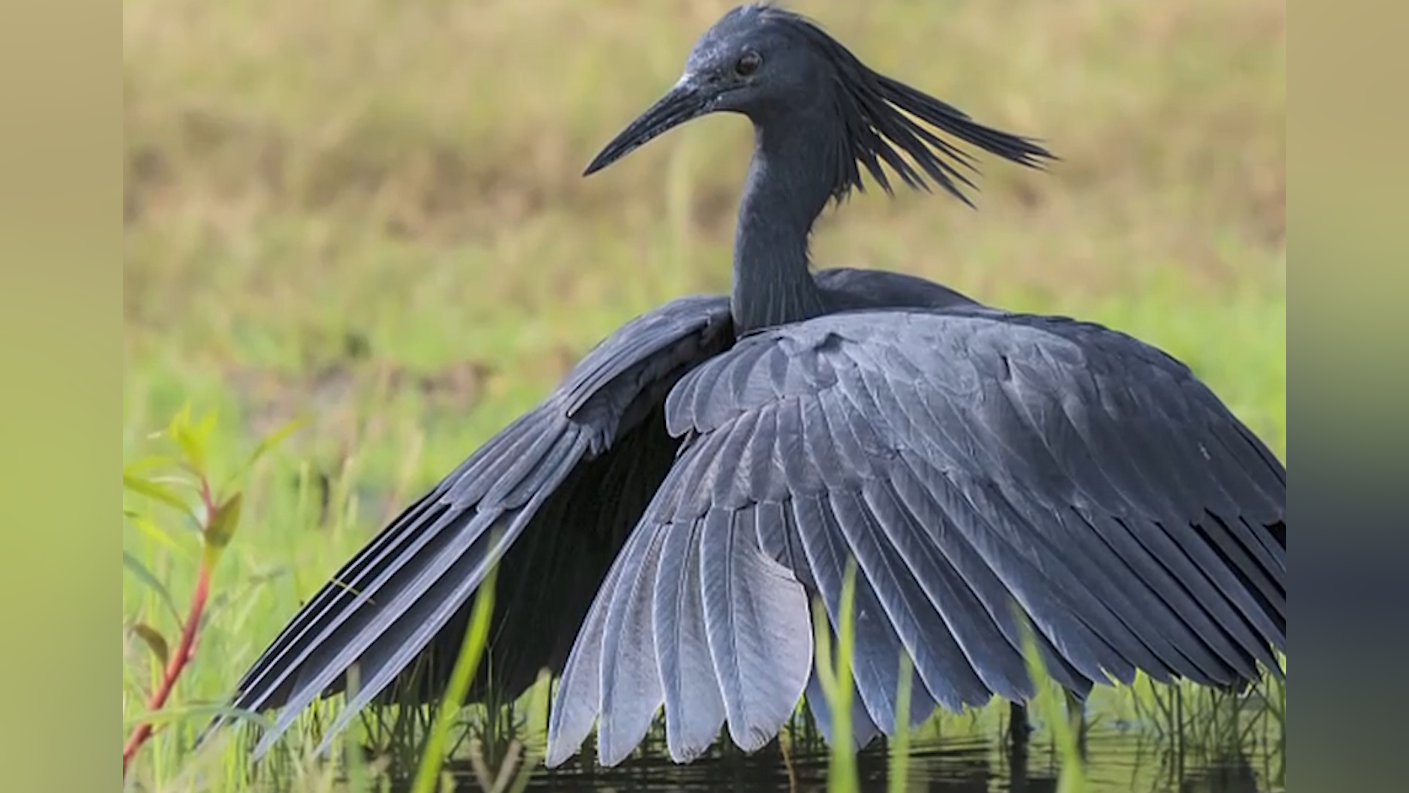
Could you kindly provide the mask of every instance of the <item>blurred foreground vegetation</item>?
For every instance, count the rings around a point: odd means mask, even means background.
[[[124,0],[124,457],[130,461],[184,403],[220,411],[210,443],[214,476],[232,473],[260,438],[298,417],[307,424],[247,472],[240,535],[224,555],[198,653],[172,698],[183,704],[218,701],[299,605],[398,508],[548,390],[584,351],[631,316],[682,293],[727,290],[734,209],[750,137],[741,118],[709,118],[669,135],[589,180],[578,174],[600,145],[675,80],[692,40],[732,4],[715,0],[398,0],[291,3],[268,0]],[[1043,174],[985,160],[977,213],[942,195],[865,193],[820,222],[813,244],[816,263],[897,269],[934,278],[992,304],[1094,318],[1147,339],[1188,362],[1285,458],[1285,4],[1282,0],[1119,2],[1091,0],[890,0],[871,4],[799,0],[790,6],[816,18],[874,67],[953,102],[983,122],[1042,138],[1063,160]],[[195,716],[159,730],[134,773],[148,789],[228,789],[187,761]],[[123,547],[173,594],[191,590],[200,549],[181,534],[170,545],[128,522]],[[146,581],[124,574],[124,618],[176,633],[176,621]],[[143,698],[156,666],[129,635],[124,649],[124,714]],[[1007,711],[943,719],[936,730],[992,734]]]

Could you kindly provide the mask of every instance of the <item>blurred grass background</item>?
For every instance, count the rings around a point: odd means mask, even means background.
[[[234,465],[262,433],[300,415],[310,423],[250,476],[244,527],[218,574],[227,587],[206,630],[205,648],[177,693],[183,701],[218,700],[308,595],[402,504],[552,387],[579,355],[631,316],[682,293],[727,290],[734,211],[751,136],[740,117],[706,118],[659,140],[590,180],[579,174],[596,150],[676,79],[692,41],[732,4],[724,0],[343,0],[339,2],[124,0],[124,456],[131,458],[183,403],[221,411],[220,440]],[[1285,221],[1286,13],[1284,0],[1066,0],[889,0],[872,4],[798,0],[787,5],[815,18],[873,67],[954,103],[985,123],[1041,138],[1062,160],[1044,175],[984,159],[977,213],[940,194],[861,195],[820,221],[812,248],[817,265],[891,268],[935,278],[990,304],[1098,319],[1157,344],[1193,366],[1245,421],[1285,457]],[[190,557],[129,528],[124,546],[177,594],[190,584]],[[157,596],[132,575],[124,575],[124,618],[162,623]],[[155,743],[143,774],[164,779],[179,763],[181,734],[173,729]],[[124,654],[125,698],[151,681],[145,660]]]

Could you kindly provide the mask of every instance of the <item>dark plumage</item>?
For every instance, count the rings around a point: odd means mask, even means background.
[[[962,110],[871,70],[815,24],[797,15],[766,6],[760,14],[776,13],[776,23],[822,53],[833,66],[836,83],[834,114],[843,127],[834,156],[834,198],[841,200],[853,189],[864,190],[859,166],[863,165],[888,195],[893,192],[881,161],[897,172],[908,187],[927,189],[924,173],[968,205],[973,204],[959,189],[954,180],[972,188],[976,186],[945,157],[972,171],[975,167],[968,154],[916,123],[910,116],[1006,159],[1032,167],[1054,157],[1036,142],[977,124]],[[917,172],[901,154],[909,154],[925,173]]]
[[[1110,678],[1129,681],[1137,671],[1225,686],[1253,679],[1286,647],[1285,467],[1184,365],[1141,341],[1091,323],[1002,311],[913,276],[857,269],[808,271],[807,235],[825,204],[860,186],[862,166],[889,192],[883,164],[914,188],[931,179],[958,197],[971,161],[921,122],[1014,162],[1032,166],[1052,156],[1029,140],[981,126],[943,102],[868,69],[815,25],[775,6],[734,8],[697,41],[677,86],[604,148],[587,170],[594,173],[665,131],[708,112],[740,112],[754,123],[755,148],[739,213],[732,295],[684,297],[634,319],[590,352],[548,398],[500,432],[372,540],[301,610],[237,685],[237,708],[284,707],[261,753],[313,699],[341,689],[354,663],[362,686],[328,736],[395,683],[428,700],[436,695],[457,649],[469,598],[493,562],[501,563],[489,662],[474,691],[519,693],[543,665],[562,674],[550,724],[549,765],[571,756],[596,724],[599,760],[614,765],[636,747],[663,705],[670,755],[685,762],[708,748],[724,725],[737,745],[755,750],[776,734],[803,694],[826,731],[813,657],[809,599],[818,593],[835,625],[845,560],[857,559],[857,743],[893,729],[900,652],[912,657],[917,673],[911,715],[1030,695],[1012,602],[1032,620],[1049,671],[1078,696]]]

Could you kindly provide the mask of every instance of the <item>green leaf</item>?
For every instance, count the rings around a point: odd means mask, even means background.
[[[187,432],[190,422],[190,404],[185,404],[182,409],[173,416],[165,431],[165,435],[170,439],[179,443],[179,437]]]
[[[248,721],[264,729],[272,729],[273,720],[252,711],[221,705],[208,704],[168,705],[157,711],[146,710],[127,716],[124,721],[124,731],[129,731],[140,723],[150,723],[155,726],[187,719],[206,721],[217,716],[237,721]]]
[[[181,617],[169,590],[143,563],[124,549],[123,554],[123,565],[130,571],[143,583],[155,591],[164,604],[179,624],[181,621]]]
[[[210,438],[217,423],[218,411],[212,410],[204,416],[196,430],[199,439],[204,443]]]
[[[230,481],[236,479],[251,467],[264,455],[299,429],[306,423],[305,419],[300,418],[287,423],[264,437],[249,456],[236,470],[230,477]]]
[[[207,524],[203,534],[207,548],[217,552],[222,550],[228,545],[234,534],[238,525],[241,510],[242,494],[237,492],[216,507]]]
[[[299,418],[291,421],[267,435],[258,445],[251,458],[252,462],[283,441],[307,423],[305,419]]]
[[[153,480],[135,475],[124,471],[123,478],[123,486],[133,492],[160,502],[188,515],[193,515],[191,506],[174,492],[160,483]]]
[[[166,430],[168,436],[173,437],[177,434],[178,428],[183,427],[189,424],[190,416],[190,404],[185,404],[173,417]]]
[[[164,637],[155,629],[144,623],[137,623],[129,627],[130,632],[142,640],[157,658],[163,668],[167,665],[169,658],[169,647]]]
[[[210,413],[203,417],[197,426],[191,423],[189,405],[174,417],[169,429],[171,436],[181,448],[187,465],[198,477],[205,477],[207,468],[207,442],[215,425],[215,413]]]
[[[197,476],[205,476],[206,470],[206,455],[204,446],[190,430],[184,429],[181,433],[176,436],[176,440],[181,447],[188,466]]]
[[[124,472],[135,475],[140,472],[156,468],[172,467],[177,463],[176,459],[166,455],[151,455],[137,459],[125,464],[123,468]]]
[[[155,541],[178,553],[184,553],[184,551],[168,533],[148,517],[128,508],[123,508],[124,515],[144,534]]]

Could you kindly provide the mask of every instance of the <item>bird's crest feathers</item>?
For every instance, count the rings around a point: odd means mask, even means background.
[[[973,206],[958,184],[978,189],[962,169],[978,173],[972,156],[924,127],[920,121],[1005,159],[1028,167],[1041,168],[1043,160],[1058,159],[1034,140],[980,125],[960,109],[871,69],[811,19],[771,3],[758,3],[736,9],[742,13],[758,13],[760,23],[780,24],[817,50],[834,66],[836,113],[843,127],[842,144],[836,152],[832,198],[840,203],[853,189],[864,191],[861,170],[862,165],[888,195],[894,192],[882,165],[889,166],[910,188],[929,190],[928,177],[968,205]]]

